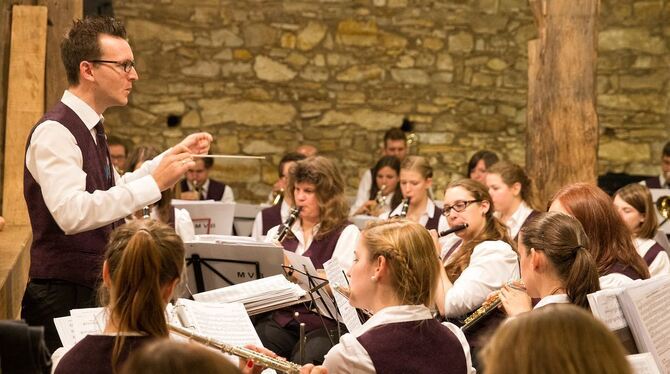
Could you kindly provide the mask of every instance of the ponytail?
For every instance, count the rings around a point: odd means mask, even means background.
[[[588,310],[589,306],[587,296],[590,293],[596,292],[600,289],[599,282],[599,278],[597,273],[595,261],[588,250],[583,246],[579,245],[575,250],[574,255],[574,260],[565,277],[565,287],[569,300],[574,304]]]

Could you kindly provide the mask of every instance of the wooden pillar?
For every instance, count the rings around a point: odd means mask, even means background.
[[[83,0],[41,0],[39,4],[48,6],[48,16],[47,43],[46,52],[48,57],[46,63],[46,108],[50,108],[58,102],[62,96],[63,92],[67,87],[67,79],[60,55],[60,44],[66,32],[72,25],[72,20],[83,18]]]
[[[5,150],[3,188],[3,208],[2,213],[9,224],[21,225],[30,223],[23,195],[23,168],[25,153],[25,144],[30,130],[35,123],[44,113],[44,84],[47,22],[47,8],[43,6],[27,6],[15,5],[12,11],[11,41],[7,97],[7,109],[5,139]]]
[[[599,0],[581,0],[577,3],[573,0],[529,0],[539,31],[539,38],[529,42],[528,94],[526,167],[529,174],[535,179],[540,191],[540,197],[546,202],[558,189],[567,184],[577,182],[596,183],[597,175],[598,121],[596,109],[597,22],[599,10]]]

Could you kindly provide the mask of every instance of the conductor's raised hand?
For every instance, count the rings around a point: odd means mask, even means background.
[[[184,175],[188,169],[196,165],[191,156],[191,151],[183,145],[179,144],[171,149],[163,158],[159,164],[151,174],[161,191],[163,191],[175,185]]]
[[[189,135],[181,141],[178,145],[186,147],[190,153],[195,154],[207,154],[213,139],[212,135],[206,132],[202,132]]]

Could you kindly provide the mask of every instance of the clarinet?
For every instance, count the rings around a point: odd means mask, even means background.
[[[410,198],[406,198],[402,200],[401,205],[401,209],[400,213],[395,217],[403,218],[406,218],[407,215],[410,202]]]
[[[290,228],[297,219],[301,210],[301,207],[295,207],[297,208],[292,208],[286,220],[282,225],[279,230],[275,239],[277,241],[280,243],[284,240],[290,231]]]

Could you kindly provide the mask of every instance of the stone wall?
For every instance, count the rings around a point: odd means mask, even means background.
[[[482,147],[494,150],[515,162],[524,163],[527,71],[526,43],[537,33],[526,0],[284,0],[207,0],[195,2],[183,0],[114,1],[115,14],[126,22],[140,75],[128,106],[110,111],[107,116],[112,132],[137,144],[148,143],[163,147],[176,143],[184,134],[202,129],[215,135],[214,152],[268,156],[267,161],[216,162],[214,174],[232,185],[239,200],[262,202],[276,178],[276,165],[282,154],[305,142],[316,145],[322,153],[338,160],[353,195],[360,173],[376,161],[384,130],[399,126],[404,116],[415,122],[419,142],[412,152],[428,157],[435,167],[438,191],[452,178],[463,174],[468,157]],[[670,132],[668,113],[670,16],[668,1],[602,0],[598,88],[601,125],[600,173],[610,170],[654,174],[661,147]],[[180,116],[180,126],[167,127],[167,117]]]

